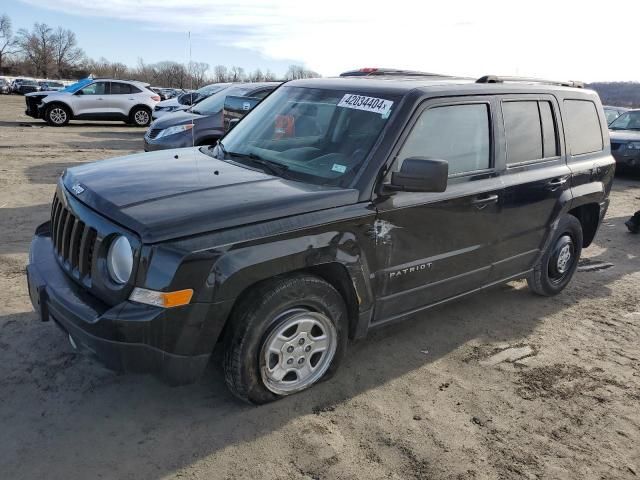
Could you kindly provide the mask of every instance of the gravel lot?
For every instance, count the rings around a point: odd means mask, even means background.
[[[0,468],[5,479],[181,478],[234,479],[494,479],[498,478],[619,479],[640,477],[640,237],[628,234],[622,222],[640,207],[640,178],[617,177],[611,207],[594,245],[584,252],[590,260],[613,263],[609,269],[578,272],[568,290],[551,300],[530,295],[524,282],[514,282],[452,304],[375,334],[352,346],[337,377],[306,392],[260,408],[238,404],[226,390],[220,368],[220,352],[215,352],[206,376],[196,385],[171,389],[148,376],[120,375],[105,369],[86,354],[74,353],[65,336],[51,322],[39,323],[28,299],[24,273],[30,239],[36,226],[47,219],[56,179],[65,167],[142,150],[143,130],[116,123],[73,123],[65,128],[53,128],[25,116],[23,97],[0,95]]]

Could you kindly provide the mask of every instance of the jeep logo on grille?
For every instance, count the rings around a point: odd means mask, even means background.
[[[78,182],[71,187],[71,190],[77,195],[78,195],[82,194],[85,190],[86,189],[79,184]]]

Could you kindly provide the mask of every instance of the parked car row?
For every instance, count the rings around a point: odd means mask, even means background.
[[[38,81],[33,79],[25,78],[16,78],[10,82],[5,78],[0,78],[0,93],[5,94],[15,93],[23,95],[29,93],[43,91],[57,91],[62,90],[65,86],[62,82],[51,80],[42,80]]]

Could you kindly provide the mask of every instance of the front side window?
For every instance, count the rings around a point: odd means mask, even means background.
[[[356,91],[349,91],[285,86],[278,89],[261,102],[232,130],[222,140],[223,148],[216,149],[216,154],[219,158],[224,154],[226,159],[246,163],[266,162],[283,172],[283,176],[297,180],[318,184],[346,186],[359,170],[374,144],[379,137],[398,103],[400,98],[394,95],[362,94]]]
[[[558,156],[557,136],[552,107],[549,101],[531,101],[507,101],[502,104],[507,150],[507,164],[514,164]]]
[[[594,103],[587,100],[564,100],[564,106],[570,151],[571,155],[578,155],[602,151],[604,147],[601,128],[597,111]]]
[[[106,94],[106,88],[107,82],[96,82],[81,89],[80,91],[82,95],[102,95]]]
[[[397,157],[398,161],[393,169],[398,170],[405,159],[412,157],[423,157],[449,161],[449,175],[466,173],[490,168],[490,146],[489,105],[483,104],[465,104],[434,107],[426,110],[422,113],[408,136]]]

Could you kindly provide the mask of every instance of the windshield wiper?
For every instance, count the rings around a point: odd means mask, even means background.
[[[289,167],[276,162],[264,159],[256,154],[254,153],[244,153],[230,152],[223,150],[224,153],[232,157],[237,158],[244,158],[248,159],[253,163],[258,165],[272,174],[279,176],[284,176]]]

